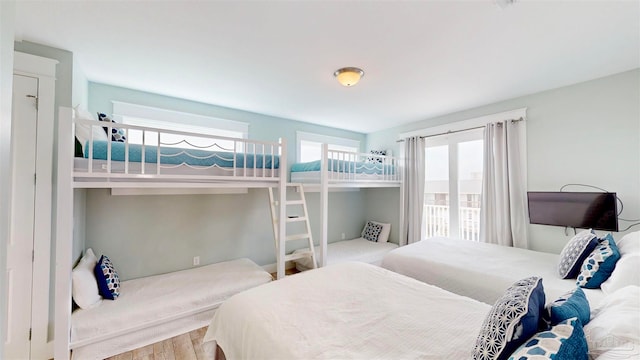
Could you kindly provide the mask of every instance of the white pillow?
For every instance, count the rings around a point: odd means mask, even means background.
[[[640,231],[636,232],[629,233],[624,236],[618,241],[616,243],[619,249],[621,255],[628,254],[640,254]]]
[[[626,358],[634,358],[633,355],[637,355],[640,348],[640,286],[627,286],[607,296],[598,307],[591,312],[591,320],[584,328],[585,336],[588,342],[589,354],[593,359],[601,355],[626,354]]]
[[[82,146],[84,151],[84,147],[91,138],[91,134],[93,133],[93,141],[98,140],[107,141],[108,139],[107,134],[101,126],[92,126],[85,124],[81,124],[77,123],[75,127],[76,134],[75,135]],[[73,108],[73,113],[74,119],[87,120],[92,120],[97,122],[93,116],[87,111],[77,106]]]
[[[622,255],[616,264],[612,274],[606,281],[601,284],[601,288],[605,294],[611,294],[624,287],[631,285],[640,286],[640,253],[632,253],[628,254]]]
[[[378,238],[378,243],[384,242],[388,242],[389,236],[390,234],[391,224],[377,222],[375,221],[371,221],[371,222],[382,226],[382,229]],[[362,231],[360,235],[364,237],[366,227],[366,223],[365,222],[365,226]]]
[[[75,302],[81,309],[86,309],[94,307],[100,304],[102,300],[101,296],[99,294],[97,282],[94,273],[94,269],[98,260],[90,247],[85,252],[84,256],[80,260],[72,272],[72,295]]]

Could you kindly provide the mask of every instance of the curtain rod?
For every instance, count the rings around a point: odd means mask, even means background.
[[[436,134],[421,136],[418,137],[422,138],[427,138],[437,136],[445,135],[462,132],[479,129],[487,127],[485,126],[487,125],[483,126],[479,126],[465,129],[457,130],[450,130],[446,132]],[[525,120],[522,117],[518,119],[512,119],[511,122],[513,123]],[[400,139],[395,142],[403,142],[406,140],[402,139]],[[499,122],[495,123],[490,123],[493,124],[497,124],[502,125],[500,124],[502,123]]]

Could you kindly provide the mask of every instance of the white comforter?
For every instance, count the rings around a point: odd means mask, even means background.
[[[348,262],[301,273],[235,295],[219,307],[208,329],[204,342],[216,341],[229,360],[240,359],[465,359],[469,357],[484,318],[491,306],[443,290],[369,264]]]
[[[271,275],[247,258],[229,261],[171,273],[125,281],[121,283],[120,295],[115,301],[105,300],[97,307],[73,312],[72,317],[71,342],[72,347],[81,346],[181,318],[215,308],[230,296],[242,291],[271,281]]]
[[[329,265],[349,261],[357,261],[364,262],[376,265],[380,265],[385,255],[390,251],[397,248],[398,244],[387,242],[375,242],[369,241],[363,238],[355,238],[357,239],[339,241],[328,244],[327,253],[327,259],[326,264]],[[311,258],[304,258],[295,261],[299,270],[311,269],[313,267]],[[317,256],[320,252],[320,247],[315,245],[315,252]],[[303,251],[306,249],[300,249],[293,252]]]
[[[467,296],[492,305],[515,281],[533,275],[542,277],[546,296],[549,301],[576,287],[575,279],[561,279],[557,272],[557,267],[559,255],[458,239],[436,237],[428,239],[396,249],[387,254],[383,260],[382,267],[403,274],[461,295]],[[584,289],[592,308],[596,307],[605,295],[600,289]]]

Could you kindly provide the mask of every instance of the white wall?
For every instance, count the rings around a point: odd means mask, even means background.
[[[626,72],[569,86],[521,97],[409,124],[399,127],[369,134],[367,140],[367,148],[388,148],[398,152],[399,147],[396,141],[401,133],[501,112],[527,106],[528,191],[558,191],[562,185],[569,183],[583,183],[615,191],[624,202],[624,210],[620,217],[630,219],[640,219],[640,69]],[[529,224],[530,247],[535,250],[558,253],[568,240],[563,228]],[[623,230],[630,223],[621,221],[620,226]],[[570,188],[566,190],[583,191],[588,189]],[[368,211],[378,207],[369,205]],[[640,230],[639,225],[629,231]],[[384,206],[382,202],[377,206]]]
[[[0,1],[0,359],[4,355],[4,341],[6,329],[6,308],[7,294],[5,281],[6,257],[6,248],[9,235],[9,219],[10,207],[9,198],[11,191],[10,153],[11,145],[11,113],[12,91],[13,68],[15,1]]]

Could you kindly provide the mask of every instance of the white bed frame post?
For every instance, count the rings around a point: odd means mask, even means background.
[[[73,137],[72,108],[60,107],[59,112],[57,168],[56,185],[56,225],[55,298],[54,320],[55,318],[54,359],[69,359],[71,307],[71,287],[73,228],[73,152],[74,141]]]
[[[282,279],[285,275],[286,238],[286,209],[287,193],[286,195],[288,178],[287,157],[287,144],[286,139],[279,139],[280,146],[279,183],[278,181],[279,196],[278,235],[278,250],[276,255],[277,273],[277,279]]]
[[[328,164],[328,143],[322,143],[321,170],[321,185],[320,192],[321,214],[321,228],[320,249],[319,266],[323,268],[326,264],[326,260],[328,236],[328,171],[329,173]]]

